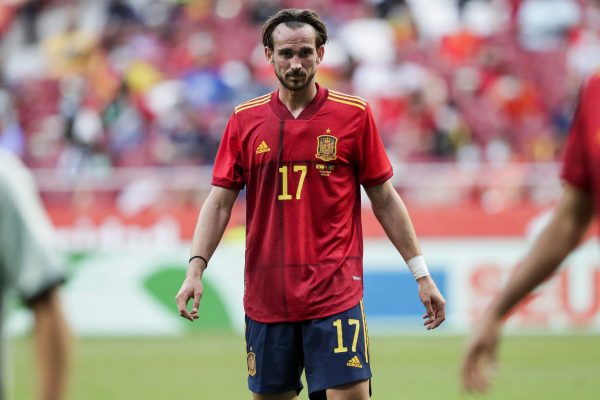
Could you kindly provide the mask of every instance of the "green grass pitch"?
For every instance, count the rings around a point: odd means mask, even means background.
[[[485,396],[469,396],[460,391],[458,379],[460,354],[464,344],[464,337],[434,335],[418,336],[373,336],[370,341],[373,370],[373,399],[390,400],[404,399],[437,400],[460,399],[595,399],[600,397],[600,336],[553,336],[508,337],[504,339],[500,354],[501,366],[491,392]],[[83,339],[76,342],[69,399],[74,400],[210,400],[234,400],[251,398],[246,388],[246,368],[243,338],[229,333],[222,334],[211,332],[176,338],[145,338]],[[10,341],[10,364],[12,368],[12,389],[15,399],[24,400],[35,398],[32,378],[35,373],[31,338]],[[306,390],[299,397],[307,400]]]

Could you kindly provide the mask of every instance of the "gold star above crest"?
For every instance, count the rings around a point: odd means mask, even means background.
[[[329,134],[331,133],[331,129],[327,128],[329,129],[326,129],[326,133]]]

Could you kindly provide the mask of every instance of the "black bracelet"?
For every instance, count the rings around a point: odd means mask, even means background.
[[[188,264],[194,259],[197,258],[203,260],[205,264],[205,268],[209,267],[208,266],[208,261],[203,257],[198,255],[194,255],[196,256],[193,256],[189,259]]]

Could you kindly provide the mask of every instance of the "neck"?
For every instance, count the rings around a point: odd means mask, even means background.
[[[308,103],[313,100],[317,93],[317,87],[314,81],[309,84],[309,86],[302,90],[298,91],[291,91],[280,85],[279,90],[279,98],[281,101],[292,114],[296,118],[304,109]]]

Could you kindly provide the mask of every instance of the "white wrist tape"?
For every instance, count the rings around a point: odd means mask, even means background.
[[[415,280],[425,276],[429,276],[430,274],[427,267],[424,257],[422,255],[418,255],[408,260],[406,263]]]

